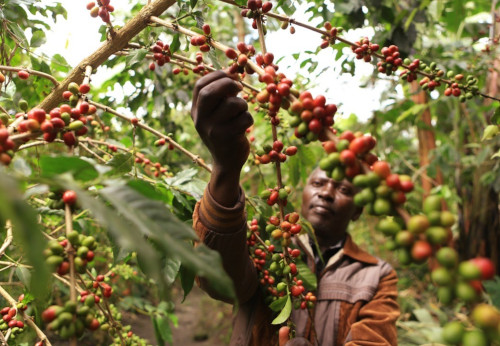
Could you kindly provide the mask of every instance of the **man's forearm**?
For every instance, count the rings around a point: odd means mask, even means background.
[[[240,169],[236,168],[227,169],[214,164],[209,185],[210,192],[214,200],[223,206],[230,207],[234,206],[240,198],[240,189],[239,185]]]

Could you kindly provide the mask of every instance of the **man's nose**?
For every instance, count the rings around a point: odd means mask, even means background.
[[[335,194],[336,188],[334,184],[332,183],[328,183],[324,185],[323,185],[321,189],[319,190],[318,195],[319,197],[324,199],[333,201],[335,198]]]

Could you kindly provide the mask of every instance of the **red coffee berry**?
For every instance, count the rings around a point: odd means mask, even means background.
[[[85,94],[89,92],[90,90],[90,86],[88,84],[84,83],[80,85],[79,88],[80,93]]]
[[[225,52],[226,56],[230,59],[235,59],[239,56],[238,55],[234,49],[230,48],[228,48]]]
[[[210,25],[208,24],[204,24],[202,27],[202,29],[205,35],[210,35],[211,31]]]
[[[9,133],[7,129],[5,128],[1,128],[0,131],[0,144],[2,144],[6,142],[9,136]]]
[[[274,55],[272,53],[268,52],[266,52],[263,57],[263,60],[266,65],[270,65],[272,64],[274,59]]]
[[[292,156],[296,154],[297,152],[297,147],[295,146],[291,146],[289,147],[285,150],[285,154],[289,156]]]
[[[18,72],[18,77],[24,80],[28,79],[30,76],[30,75],[27,71],[23,70],[19,71]]]
[[[75,192],[72,190],[68,190],[64,192],[63,195],[62,199],[64,203],[70,205],[74,205],[77,199],[77,197],[76,192]]]
[[[69,147],[71,147],[75,146],[76,142],[76,138],[75,135],[72,131],[68,131],[63,134],[63,140],[65,144]]]

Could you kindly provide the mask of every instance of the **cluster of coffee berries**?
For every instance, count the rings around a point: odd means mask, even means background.
[[[447,305],[451,304],[454,298],[466,303],[476,303],[483,289],[482,281],[492,279],[495,274],[494,265],[490,259],[483,257],[477,257],[458,263],[458,255],[455,250],[449,247],[442,247],[436,253],[436,258],[440,266],[432,270],[431,275],[432,282],[437,285],[437,297],[441,303]]]
[[[268,189],[264,190],[260,193],[260,197],[265,200],[266,200],[267,205],[272,206],[276,204],[280,204],[284,206],[286,205],[288,196],[291,192],[291,188],[288,186],[286,186],[281,188]]]
[[[447,244],[451,236],[451,232],[450,228],[455,222],[455,216],[450,212],[446,210],[442,210],[442,199],[438,196],[431,195],[424,200],[423,205],[423,214],[413,215],[407,221],[403,231],[399,223],[389,218],[380,220],[377,228],[386,235],[391,237],[387,245],[391,249],[398,249],[398,259],[401,264],[406,265],[413,262],[417,263],[421,263],[428,259],[433,253],[433,249]]]
[[[140,153],[136,153],[135,163],[140,164],[142,164],[146,171],[147,172],[155,177],[158,177],[163,174],[168,174],[167,172],[167,168],[162,166],[160,162],[153,163],[150,159],[146,158],[144,154]],[[173,149],[173,145],[172,147],[170,143],[168,149]],[[165,143],[161,144],[162,140],[160,138],[160,144],[158,145],[164,145]]]
[[[326,140],[322,135],[324,130],[330,130],[334,122],[334,116],[337,111],[337,106],[334,104],[326,104],[326,99],[323,95],[319,95],[313,98],[310,92],[306,91],[300,94],[299,99],[294,101],[289,108],[289,113],[291,114],[290,125],[295,128],[295,136],[302,139],[306,143],[319,139],[322,140]]]
[[[92,300],[96,303],[100,303],[101,297],[110,298],[113,292],[112,287],[108,283],[104,282],[105,278],[104,275],[97,275],[94,281],[87,281],[86,286],[89,290],[81,291],[79,300],[83,303],[89,300],[88,304],[93,304],[89,301]]]
[[[391,45],[388,47],[383,47],[381,51],[384,57],[384,61],[380,61],[376,64],[379,72],[384,73],[389,76],[401,66],[403,62],[402,58],[400,58],[399,48],[395,45]]]
[[[60,275],[66,275],[70,270],[70,263],[65,249],[68,245],[68,241],[75,250],[76,252],[74,259],[75,270],[79,273],[85,273],[87,266],[87,264],[93,260],[95,255],[94,252],[97,246],[94,236],[87,236],[80,234],[76,231],[72,231],[68,236],[68,239],[62,236],[56,240],[55,239],[48,241],[48,247],[44,250],[44,254],[47,263],[52,270],[57,272]]]
[[[265,145],[256,149],[256,159],[259,164],[267,164],[271,162],[285,162],[288,156],[294,156],[297,152],[297,146],[290,146],[285,148],[281,140],[274,141],[272,146],[270,145]]]
[[[95,18],[98,16],[106,23],[110,23],[110,13],[114,11],[114,6],[110,5],[110,0],[97,0],[97,6],[95,2],[89,2],[86,7],[90,12],[91,17]]]
[[[162,66],[166,63],[170,62],[171,56],[170,47],[168,44],[164,44],[161,40],[159,40],[151,47],[151,51],[153,52],[153,57],[154,61],[150,63],[149,68],[152,71],[154,71],[156,66],[155,61],[158,66]]]
[[[53,305],[44,310],[41,315],[42,320],[46,323],[49,329],[58,333],[61,338],[68,339],[74,336],[79,337],[83,334],[86,328],[92,331],[98,330],[100,324],[96,317],[96,313],[93,308],[95,303],[93,299],[91,303],[90,299],[82,304],[72,301],[67,301],[64,306]]]
[[[415,71],[419,69],[420,65],[420,60],[415,58],[412,62],[409,58],[405,58],[404,63],[407,67],[407,69],[405,69],[401,72],[400,77],[404,80],[409,81],[407,82],[412,82],[417,79],[417,74]]]
[[[25,325],[23,321],[17,318],[19,315],[18,310],[27,310],[27,305],[23,303],[24,295],[20,295],[18,299],[18,303],[15,309],[14,307],[8,306],[3,307],[0,311],[0,315],[2,316],[2,321],[0,321],[0,332],[6,331],[10,329],[11,333],[10,335],[10,339],[15,339],[15,335],[22,333]]]
[[[464,76],[461,74],[457,74],[455,75],[452,71],[448,71],[447,77],[451,79],[451,84],[445,89],[444,94],[446,96],[454,96],[459,98],[460,102],[464,102],[468,99],[474,98],[474,96],[479,90],[478,85],[477,87],[478,79],[470,75],[463,82]],[[461,93],[463,89],[464,93]]]
[[[444,342],[448,345],[479,346],[496,345],[500,339],[500,311],[492,305],[483,303],[475,306],[470,316],[472,321],[473,327],[467,326],[461,321],[453,321],[449,322],[443,327],[441,336]]]
[[[254,55],[255,55],[255,49],[253,45],[248,45],[243,42],[238,42],[237,47],[239,53],[235,50],[229,47],[225,52],[226,57],[233,61],[229,68],[229,73],[242,73],[246,72],[248,74],[252,74],[255,72],[251,68],[247,67],[248,59]]]
[[[325,171],[326,175],[336,181],[341,181],[345,178],[351,179],[362,173],[362,165],[361,161],[373,160],[373,156],[369,151],[374,148],[376,141],[372,136],[359,133],[354,134],[350,131],[344,131],[336,144],[332,141],[324,142],[323,146],[328,155],[320,160],[320,168]]]
[[[202,27],[202,28],[204,35],[195,35],[191,37],[190,41],[191,45],[196,46],[198,46],[201,52],[209,52],[211,48],[210,43],[209,45],[211,38],[211,29],[209,25],[205,23]]]
[[[292,92],[296,92],[291,88],[294,83],[282,73],[277,73],[278,66],[273,64],[274,56],[272,53],[268,52],[263,55],[258,54],[256,57],[256,63],[261,66],[265,66],[263,75],[259,76],[259,81],[265,83],[266,87],[256,95],[256,99],[260,104],[268,103],[268,115],[270,116],[271,124],[275,126],[279,125],[280,120],[277,116],[281,107],[288,109],[290,104],[287,98]]]
[[[323,49],[327,48],[330,44],[331,45],[335,44],[337,35],[343,31],[343,27],[333,27],[331,23],[329,22],[325,22],[324,24],[324,28],[328,31],[328,35],[326,35],[322,36],[323,41],[320,45],[320,48]],[[291,32],[292,34],[295,32]]]
[[[294,235],[298,234],[302,231],[302,227],[299,222],[299,214],[295,212],[291,212],[293,213],[286,214],[284,219],[281,223],[279,218],[275,216],[270,216],[266,227],[266,231],[270,236],[272,238],[278,240],[285,239],[287,243],[290,238]],[[292,257],[298,257],[294,256],[292,253]]]
[[[356,59],[362,59],[366,62],[370,62],[372,59],[372,53],[377,52],[380,48],[378,44],[371,43],[367,37],[365,37],[355,42],[354,45],[351,45],[351,49],[356,55]],[[402,61],[400,58],[398,61],[400,65],[396,65],[394,55],[396,55],[399,59],[399,53],[396,49],[395,53],[389,57],[384,54],[386,56],[386,62],[390,63],[397,66],[401,65]],[[389,58],[390,61],[387,60]]]
[[[262,0],[248,0],[247,3],[246,9],[241,10],[241,16],[245,18],[253,19],[252,24],[252,29],[257,29],[257,24],[256,20],[260,17],[262,13],[266,13],[270,11],[274,5],[269,1],[262,2]],[[264,34],[266,34],[266,30],[264,25]]]
[[[4,124],[0,124],[0,162],[5,165],[9,165],[11,161],[14,154],[15,143],[9,137],[9,132],[7,128],[6,127],[2,127],[3,125]]]

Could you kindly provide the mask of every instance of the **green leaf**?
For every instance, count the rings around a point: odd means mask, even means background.
[[[276,311],[281,311],[284,307],[289,297],[288,295],[281,297],[272,302],[269,306],[269,308],[273,311],[278,312]]]
[[[423,323],[427,323],[431,324],[436,323],[436,322],[430,313],[427,309],[421,308],[422,309],[417,309],[413,310],[413,313],[417,319],[419,321]]]
[[[20,192],[17,188],[17,182],[9,176],[0,172],[0,220],[10,220],[12,227],[12,231],[15,243],[22,248],[28,263],[33,266],[29,287],[32,293],[41,300],[45,296],[49,288],[47,284],[50,273],[45,263],[45,259],[42,252],[47,243],[41,232],[37,214],[24,200]],[[27,274],[22,272],[18,272],[28,281]],[[38,300],[39,305],[42,302]]]
[[[184,294],[182,301],[183,302],[192,289],[194,284],[195,275],[194,272],[185,267],[182,264],[179,270],[179,273],[181,284]]]
[[[45,43],[46,42],[46,38],[45,33],[41,30],[37,30],[35,31],[34,31],[30,41],[30,46],[33,47],[39,47]]]
[[[203,246],[198,246],[194,249],[188,240],[193,240],[197,238],[192,228],[176,218],[162,203],[146,198],[127,186],[111,186],[100,190],[100,194],[119,212],[120,218],[126,222],[135,233],[148,238],[163,255],[178,259],[188,268],[209,281],[215,290],[227,297],[234,297],[234,292],[232,282],[222,268],[220,257],[218,253]]]
[[[170,326],[166,318],[162,316],[155,316],[151,315],[151,318],[153,323],[155,334],[158,344],[159,345],[163,345],[167,342],[172,342],[172,335]]]
[[[497,274],[492,280],[486,280],[482,282],[484,287],[486,291],[490,297],[493,305],[499,309],[500,309],[500,278]]]
[[[99,176],[98,172],[94,166],[88,161],[77,157],[65,156],[51,157],[53,156],[42,156],[39,161],[39,165],[41,170],[41,177],[50,178],[65,173],[71,173],[76,180],[87,181],[95,179]]]
[[[235,0],[235,3],[240,6],[246,6],[247,2],[247,0]]]
[[[160,189],[156,189],[154,186],[149,183],[142,180],[132,180],[128,182],[127,181],[127,185],[132,188],[136,191],[140,193],[145,197],[159,201],[163,201],[167,202],[168,198],[163,194],[160,191]]]
[[[180,34],[175,34],[173,37],[172,43],[170,45],[170,49],[171,53],[174,53],[178,51],[180,47]],[[198,1],[196,0],[194,0],[195,3]],[[192,1],[193,1],[193,0],[189,0]]]
[[[144,49],[138,49],[131,51],[127,57],[126,58],[126,62],[128,66],[132,65],[139,62],[143,62],[148,52],[148,50]]]
[[[28,42],[23,30],[20,27],[17,23],[10,23],[8,26],[12,31],[18,40],[26,47],[28,46]]]
[[[198,0],[190,0],[190,4],[191,8],[194,8],[196,5]]]
[[[287,294],[287,299],[285,304],[279,315],[270,323],[273,324],[280,324],[286,321],[289,317],[291,313],[292,309],[292,305],[291,301],[290,296],[291,295]]]
[[[166,278],[166,283],[170,285],[174,282],[180,267],[180,261],[177,260],[172,258],[168,258],[167,257],[166,262],[164,269],[164,273]]]
[[[112,159],[107,162],[107,165],[113,167],[113,171],[112,169],[108,174],[119,174],[121,175],[130,172],[133,166],[134,162],[134,158],[132,154],[128,153],[119,153],[114,155]]]
[[[500,126],[498,125],[489,125],[484,129],[483,133],[483,137],[482,135],[481,141],[487,140],[491,139],[500,133]]]
[[[15,271],[16,274],[18,278],[25,286],[29,288],[30,286],[31,273],[30,272],[26,267],[17,267]]]
[[[303,281],[305,289],[306,288],[310,291],[315,291],[317,288],[317,278],[316,276],[309,268],[305,263],[301,261],[297,261],[298,277]]]
[[[416,116],[424,110],[424,109],[429,106],[426,104],[415,104],[407,110],[405,111],[397,118],[396,123],[400,123],[401,122],[407,118],[411,116]]]
[[[496,125],[500,125],[500,107],[498,107],[495,111],[492,117],[491,118],[491,123]]]

